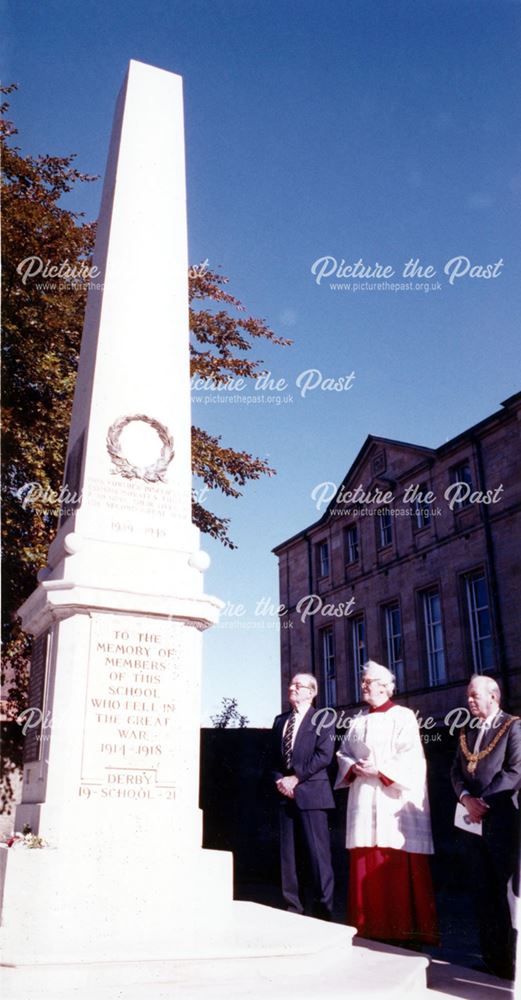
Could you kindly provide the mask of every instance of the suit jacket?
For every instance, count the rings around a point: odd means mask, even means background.
[[[516,886],[518,881],[521,810],[514,805],[513,796],[521,787],[521,720],[517,719],[509,727],[490,754],[481,760],[473,774],[469,773],[467,762],[459,746],[451,771],[452,784],[458,799],[465,790],[475,797],[481,797],[490,808],[483,818],[482,833],[484,843],[496,858],[496,870],[503,870],[505,884],[510,875],[514,876]],[[495,724],[484,735],[479,751],[486,748],[494,739],[503,725],[511,716],[500,710],[495,719]],[[471,752],[474,748],[479,730],[466,728],[467,745]]]
[[[311,705],[297,730],[292,757],[292,767],[288,772],[283,755],[282,747],[284,724],[291,714],[288,710],[275,718],[272,733],[272,776],[274,781],[289,774],[295,774],[299,780],[293,801],[279,795],[283,804],[294,802],[298,809],[305,810],[334,808],[335,804],[327,770],[332,760],[335,748],[333,736],[329,730],[323,730],[319,733],[311,721],[316,709]]]
[[[459,746],[452,768],[451,777],[454,790],[459,799],[464,790],[476,797],[480,797],[491,806],[497,803],[499,797],[511,799],[513,793],[521,788],[521,719],[517,719],[510,726],[490,753],[478,763],[476,769],[472,774],[468,770],[468,764]],[[504,724],[511,716],[500,710],[494,720],[494,724],[484,735],[480,748],[480,753],[493,741]],[[465,731],[468,749],[472,752],[479,733],[478,727],[471,729],[467,727]]]

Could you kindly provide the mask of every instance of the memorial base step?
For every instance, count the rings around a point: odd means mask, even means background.
[[[401,998],[407,994],[417,997],[427,996],[426,975],[428,961],[425,957],[392,949],[387,952],[352,946],[353,928],[303,917],[251,903],[235,902],[228,917],[208,938],[203,919],[197,953],[181,961],[82,963],[32,966],[20,965],[3,970],[3,1000],[92,1000],[168,1000],[206,998],[216,1000],[265,997],[269,1000],[315,1000],[319,997],[338,998]]]

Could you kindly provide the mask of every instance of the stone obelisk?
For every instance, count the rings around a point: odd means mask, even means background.
[[[180,76],[132,61],[115,114],[93,264],[99,271],[89,291],[64,479],[70,496],[82,499],[65,512],[37,588],[20,610],[24,629],[36,637],[30,705],[42,713],[42,727],[27,738],[22,803],[17,810],[16,829],[27,823],[50,844],[44,851],[10,851],[4,898],[4,954],[8,961],[38,961],[173,956],[176,938],[190,948],[190,915],[231,898],[231,855],[202,850],[198,787],[202,631],[217,620],[220,602],[203,594],[202,570],[207,566],[191,516],[191,496],[187,246],[182,83]]]

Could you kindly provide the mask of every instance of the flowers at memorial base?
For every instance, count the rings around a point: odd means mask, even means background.
[[[42,849],[48,846],[48,844],[42,836],[34,834],[31,832],[26,833],[16,832],[11,835],[3,838],[2,843],[8,847],[24,847],[27,849]]]

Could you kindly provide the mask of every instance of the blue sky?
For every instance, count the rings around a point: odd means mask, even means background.
[[[230,615],[205,637],[203,720],[218,709],[222,696],[234,696],[252,724],[269,725],[280,706],[278,633],[273,616],[254,614],[258,600],[278,604],[278,574],[271,548],[318,517],[310,492],[321,481],[340,482],[369,432],[435,447],[498,408],[501,401],[519,389],[520,219],[521,170],[519,140],[520,5],[509,0],[376,0],[182,0],[71,0],[17,0],[4,7],[4,80],[20,84],[11,104],[23,151],[61,155],[76,151],[80,170],[103,175],[116,96],[132,57],[184,76],[190,258],[222,269],[251,314],[263,316],[277,332],[294,340],[292,348],[263,348],[259,353],[274,378],[286,380],[280,403],[261,401],[263,391],[248,388],[256,403],[194,403],[194,420],[229,443],[268,458],[278,476],[249,485],[239,501],[212,500],[215,509],[232,518],[231,535],[240,547],[232,553],[205,539],[212,561],[206,588],[245,613]],[[310,267],[321,257],[392,266],[397,280],[410,257],[436,269],[431,290],[333,290],[330,277],[317,284]],[[310,368],[334,380],[356,373],[349,390],[310,389],[303,398],[296,380]],[[496,278],[462,276],[450,284],[443,266],[460,255],[472,266],[498,264]],[[102,182],[71,195],[69,206],[97,217]]]

